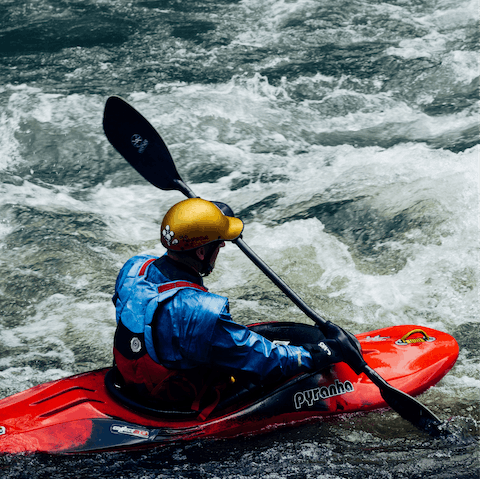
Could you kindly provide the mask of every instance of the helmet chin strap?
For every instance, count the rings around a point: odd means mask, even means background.
[[[199,273],[201,277],[205,277],[209,275],[210,275],[214,268],[211,264],[209,264],[205,267],[207,268],[202,269],[202,271],[199,271]]]
[[[211,264],[211,260],[214,254],[217,247],[217,242],[214,242],[207,245],[206,245],[208,248],[204,258],[201,262],[200,261],[201,267],[198,272],[203,277],[210,275],[214,268],[214,265]]]
[[[170,257],[180,262],[196,271],[201,277],[205,277],[209,275],[213,271],[214,267],[211,263],[212,256],[215,252],[217,246],[215,242],[203,246],[206,250],[204,258],[202,260],[191,250],[182,254],[179,254],[175,252],[169,252]]]

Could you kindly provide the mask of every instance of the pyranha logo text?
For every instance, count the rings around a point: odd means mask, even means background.
[[[294,404],[296,409],[300,409],[303,405],[312,406],[316,402],[323,399],[355,391],[354,390],[353,384],[348,380],[342,383],[337,379],[333,385],[314,388],[309,390],[297,392],[294,396]]]

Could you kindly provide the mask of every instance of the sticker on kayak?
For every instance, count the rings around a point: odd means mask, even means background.
[[[124,425],[113,425],[110,427],[110,431],[115,434],[122,434],[136,437],[140,437],[145,439],[149,438],[150,434],[148,430],[136,428]]]
[[[378,335],[371,337],[372,336],[368,336],[363,340],[366,341],[386,341],[391,338],[389,337],[391,336],[385,337],[383,337],[379,335]]]
[[[2,435],[6,434],[6,428],[4,426],[0,426],[0,435]]]
[[[342,383],[337,379],[333,385],[314,388],[309,390],[297,392],[294,396],[294,404],[296,409],[299,409],[306,405],[310,407],[316,402],[322,399],[326,399],[332,397],[349,393],[354,391],[353,384],[348,380]]]

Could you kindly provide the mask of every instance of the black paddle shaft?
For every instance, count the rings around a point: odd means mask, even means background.
[[[233,241],[252,262],[277,286],[293,303],[311,319],[316,323],[321,330],[327,321],[301,299],[270,267],[243,241],[242,236]]]
[[[183,181],[179,175],[169,151],[159,134],[147,120],[129,104],[117,96],[113,96],[107,99],[104,114],[103,125],[106,136],[115,149],[148,181],[155,186],[163,190],[176,190],[181,192],[189,198],[197,197],[194,193]],[[441,426],[441,421],[427,408],[415,399],[390,385],[375,371],[365,364],[361,370],[380,390],[382,396],[388,405],[404,418],[422,430],[433,436],[444,436],[452,434]],[[233,241],[260,270],[295,304],[311,319],[316,323],[321,330],[328,322],[312,309],[267,265],[263,262],[240,237]]]

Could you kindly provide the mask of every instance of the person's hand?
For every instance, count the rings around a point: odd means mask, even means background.
[[[344,330],[338,326],[328,321],[322,330],[327,340],[332,340],[336,342],[339,350],[342,357],[342,361],[346,363],[353,369],[356,374],[360,374],[365,366],[367,365],[363,357],[361,346],[359,342],[354,335]]]
[[[312,356],[313,364],[315,370],[321,370],[333,364],[343,361],[342,351],[340,346],[336,340],[328,339],[323,339],[317,344],[304,344],[303,348],[307,350]]]

